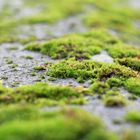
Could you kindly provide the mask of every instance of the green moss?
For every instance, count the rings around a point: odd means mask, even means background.
[[[8,110],[4,110],[8,113],[3,117],[3,121],[5,119],[6,123],[0,127],[0,139],[4,139],[17,140],[17,139],[26,140],[26,139],[35,140],[39,138],[41,140],[51,139],[56,140],[60,139],[63,140],[67,139],[70,140],[87,139],[87,136],[91,138],[88,139],[94,138],[94,140],[101,138],[105,139],[112,140],[111,138],[113,138],[113,140],[117,140],[116,136],[107,131],[99,119],[93,116],[91,116],[87,113],[81,110],[67,109],[61,111],[51,112],[52,113],[46,112],[40,112],[35,110],[19,109],[15,111],[16,110],[6,109]],[[14,120],[10,119],[9,115],[14,115],[17,117],[18,114],[18,120]]]
[[[125,117],[126,121],[134,123],[140,123],[140,112],[138,111],[131,111],[133,112],[128,112]]]
[[[140,54],[140,50],[131,46],[130,46],[124,44],[120,43],[118,44],[117,44],[113,46],[107,48],[108,53],[114,58],[120,58],[131,57],[135,57],[139,55]]]
[[[24,59],[33,59],[33,57],[29,55],[24,57],[26,58]]]
[[[126,101],[123,95],[120,95],[122,94],[117,91],[115,91],[111,90],[113,91],[109,91],[104,95],[103,99],[105,106],[110,107],[121,107],[126,105]]]
[[[90,87],[91,91],[95,93],[104,94],[110,89],[110,86],[106,83],[98,81],[95,81]]]
[[[37,83],[32,85],[22,86],[17,88],[11,89],[13,88],[7,88],[1,85],[0,88],[0,103],[1,105],[14,104],[18,103],[20,104],[24,103],[31,104],[35,104],[39,106],[43,106],[47,105],[51,106],[55,105],[74,104],[83,104],[87,101],[86,100],[84,97],[84,95],[90,95],[90,91],[88,89],[81,87],[77,87],[73,88],[68,86],[50,85],[46,83]]]
[[[34,70],[43,71],[41,70],[46,70],[45,66],[34,66]]]
[[[131,28],[132,26],[132,21],[131,21],[134,17],[135,19],[135,11],[134,11],[131,9],[126,8],[124,9],[119,9],[118,7],[118,9],[114,7],[109,7],[108,5],[108,9],[104,10],[98,10],[97,8],[97,10],[93,12],[87,13],[87,15],[86,15],[84,20],[87,25],[91,27],[101,28],[102,27],[119,31],[125,31],[126,28]]]
[[[102,66],[98,71],[98,77],[101,79],[106,79],[112,77],[119,77],[117,78],[121,77],[126,78],[132,77],[136,77],[138,75],[137,72],[134,71],[128,68],[121,66],[117,64],[106,64],[102,65]]]
[[[86,60],[81,62],[82,61],[68,60],[66,61],[64,60],[60,62],[52,65],[49,68],[48,75],[53,77],[64,78],[73,78],[78,79],[79,77],[84,80],[92,78],[96,77],[95,76],[94,72],[93,70],[99,67],[101,67],[101,64],[99,63],[97,63],[93,61]]]
[[[57,39],[53,39],[42,44],[35,43],[27,45],[26,49],[33,51],[38,51],[51,57],[57,59],[65,58],[69,58],[74,57],[79,60],[84,59],[88,59],[92,56],[101,52],[102,49],[106,47],[105,46],[110,44],[111,45],[117,42],[118,40],[114,37],[110,35],[110,34],[103,30],[97,30],[82,34],[73,34],[67,35],[63,37]]]
[[[12,58],[7,58],[6,61],[7,64],[13,64],[13,60],[10,59]]]
[[[47,104],[48,100],[52,100],[55,104],[55,100],[56,102],[57,100],[59,105],[59,102],[64,104],[66,103],[68,104],[76,102],[78,103],[78,98],[79,100],[79,104],[81,101],[82,105],[85,101],[83,97],[84,94],[89,94],[88,90],[85,89],[81,87],[74,88],[65,86],[49,85],[45,83],[38,83],[36,84],[27,86],[23,86],[16,89],[14,91],[12,94],[15,96],[15,101],[17,102],[26,101],[24,102],[35,103],[39,104],[41,100],[39,99],[44,99],[47,101],[43,102]]]
[[[92,60],[77,61],[73,60],[64,60],[54,64],[48,66],[48,75],[52,77],[63,78],[73,78],[77,79],[79,78],[84,80],[88,80],[93,78],[102,79],[107,79],[114,76],[115,77],[122,77],[126,78],[131,77],[136,77],[138,73],[128,68],[121,66],[117,64],[106,64],[92,61]]]
[[[132,68],[133,70],[140,71],[140,60],[136,58],[124,58],[122,59],[117,59],[116,61],[120,64],[125,66],[128,67]]]
[[[118,87],[122,85],[123,83],[123,79],[121,78],[117,78],[113,77],[108,79],[107,78],[107,82],[110,86],[111,87]]]
[[[139,32],[138,30],[133,23],[133,21],[138,21],[139,19],[139,10],[134,9],[133,7],[127,6],[126,2],[124,5],[123,5],[121,1],[119,2],[121,6],[116,7],[119,4],[114,1],[109,3],[107,7],[103,6],[106,4],[102,5],[104,3],[103,1],[99,3],[101,4],[95,4],[96,5],[96,9],[89,11],[85,16],[83,20],[86,25],[91,28],[104,28],[109,30],[115,32],[117,36],[120,36],[121,40],[128,42],[138,42]]]
[[[137,78],[131,78],[127,80],[126,81],[124,84],[124,85],[126,89],[127,90],[131,93],[135,94],[136,95],[140,96],[140,81],[139,77]]]
[[[2,85],[2,82],[0,80],[0,95],[7,93],[11,92],[10,91],[10,89]]]

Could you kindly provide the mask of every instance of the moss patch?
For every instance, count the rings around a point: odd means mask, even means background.
[[[11,107],[2,109],[0,111],[1,116],[0,117],[1,124],[0,133],[0,139],[6,139],[17,140],[19,139],[24,140],[28,139],[33,140],[35,140],[39,138],[41,140],[51,139],[58,140],[58,139],[65,140],[65,139],[72,140],[77,140],[82,138],[83,139],[89,137],[96,140],[102,138],[110,140],[117,140],[116,136],[113,135],[109,132],[104,127],[99,119],[93,116],[91,116],[87,113],[81,110],[67,109],[60,111],[50,112],[46,112],[38,111],[32,108],[32,109],[28,107]],[[10,115],[11,117],[8,116]],[[11,116],[16,116],[14,117]],[[72,130],[70,129],[73,128]]]
[[[113,91],[108,91],[103,97],[103,99],[105,106],[110,107],[120,107],[125,106],[127,102],[126,101],[126,100],[122,94],[121,96],[121,93],[117,91],[115,91],[111,90]]]
[[[140,124],[140,112],[138,111],[134,111],[132,112],[128,112],[125,117],[126,121],[134,123],[136,123]]]
[[[132,68],[133,70],[140,71],[140,60],[137,58],[124,58],[122,59],[117,59],[116,61],[120,64],[125,66],[128,67]]]
[[[126,79],[125,85],[124,83],[126,90],[127,90],[131,93],[135,94],[136,95],[140,96],[140,79],[138,78],[131,78],[127,80]]]
[[[51,57],[56,59],[69,58],[74,57],[79,60],[84,59],[88,59],[92,56],[101,52],[101,50],[107,46],[107,45],[111,45],[118,42],[118,40],[114,37],[110,35],[110,34],[103,30],[95,30],[95,31],[82,34],[75,34],[67,35],[63,37],[56,39],[54,39],[42,44],[34,43],[27,45],[26,49],[29,50],[34,51],[38,51]]]
[[[73,104],[81,104],[85,103],[85,100],[83,95],[89,94],[89,92],[88,90],[81,87],[74,88],[66,86],[59,86],[55,85],[55,86],[44,83],[37,83],[35,84],[26,86],[22,86],[15,89],[5,88],[6,87],[1,87],[1,93],[0,100],[1,104],[22,103],[20,104],[25,103],[36,104],[44,106],[45,105],[50,105],[50,106],[54,105]]]
[[[110,55],[114,58],[120,58],[131,57],[135,57],[139,55],[140,54],[140,50],[135,48],[131,46],[120,43],[118,44],[117,44],[112,47],[108,47],[107,50]]]
[[[48,75],[53,77],[64,78],[73,78],[77,79],[79,78],[84,80],[88,80],[93,78],[102,79],[106,79],[114,76],[115,77],[126,77],[124,78],[132,77],[136,77],[138,73],[128,68],[115,64],[107,64],[95,62],[91,60],[78,61],[72,60],[63,60],[65,61],[61,61],[55,64],[50,65],[48,68],[49,68]]]

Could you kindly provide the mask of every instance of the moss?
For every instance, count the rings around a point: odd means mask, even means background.
[[[122,94],[117,91],[115,91],[111,90],[113,91],[109,91],[104,95],[103,99],[105,106],[110,107],[121,107],[126,105],[126,101],[123,95],[120,95]]]
[[[96,5],[96,9],[88,11],[83,20],[86,25],[91,28],[104,28],[114,32],[118,36],[120,36],[121,40],[128,42],[132,41],[133,42],[138,42],[139,33],[137,32],[140,32],[136,30],[138,30],[133,23],[133,21],[135,21],[139,20],[139,10],[134,9],[134,8],[127,5],[125,2],[124,6],[121,1],[118,1],[120,6],[117,7],[118,3],[115,2],[115,1],[108,3],[108,6],[106,7],[103,5],[101,4],[105,3],[103,1],[99,3],[94,5]]]
[[[21,120],[30,120],[34,118],[34,119],[39,117],[40,114],[37,114],[37,109],[36,109],[33,107],[27,107],[25,104],[24,106],[20,105],[9,105],[11,106],[1,107],[0,112],[0,123],[1,125],[7,123],[11,121],[18,120],[16,121]],[[36,114],[36,116],[33,115]]]
[[[12,58],[7,58],[6,61],[7,64],[13,64],[13,60],[10,59]]]
[[[2,85],[2,82],[0,80],[0,95],[11,92],[10,89]]]
[[[41,70],[46,70],[45,66],[34,66],[34,70],[43,71]]]
[[[97,8],[97,10],[93,12],[87,13],[87,15],[86,15],[84,20],[87,25],[91,27],[101,28],[102,27],[119,31],[125,31],[126,28],[131,28],[132,26],[132,21],[131,21],[134,17],[135,16],[134,13],[136,12],[131,9],[128,9],[128,8],[124,10],[125,9],[119,9],[118,7],[118,9],[114,7],[109,7],[108,9],[104,10],[98,10]],[[125,20],[124,18],[125,16]]]
[[[106,81],[110,86],[111,87],[118,87],[122,85],[123,84],[123,80],[120,76],[120,78],[110,77],[112,78],[107,79],[107,81]]]
[[[127,114],[125,116],[126,121],[134,123],[140,123],[140,112],[138,111],[133,111],[131,112],[127,112]]]
[[[95,77],[94,70],[95,69],[102,66],[101,65],[100,63],[97,63],[93,61],[86,60],[81,62],[79,61],[72,60],[68,60],[66,61],[64,60],[60,62],[50,66],[49,68],[48,75],[52,77],[67,78],[73,78],[78,79],[79,77],[84,80],[88,79],[93,78]]]
[[[131,57],[135,57],[139,55],[140,54],[140,50],[135,48],[131,46],[120,43],[118,44],[117,44],[113,46],[107,48],[108,53],[114,58],[120,58]]]
[[[56,105],[73,104],[83,104],[87,101],[86,100],[84,97],[84,95],[90,95],[90,91],[88,89],[81,87],[77,87],[73,88],[69,86],[50,85],[46,83],[35,83],[37,84],[22,86],[17,88],[11,89],[13,88],[7,88],[1,85],[0,88],[0,103],[1,105],[14,104],[18,103],[20,104],[24,103],[31,104],[35,104],[39,106],[49,105],[50,106]],[[12,86],[15,87],[15,85]],[[15,83],[18,84],[20,83]]]
[[[109,44],[111,45],[117,42],[117,39],[105,31],[103,30],[96,30],[87,33],[79,34],[73,34],[67,35],[63,37],[57,39],[53,39],[44,43],[41,44],[35,43],[27,45],[26,49],[33,51],[38,51],[51,57],[57,59],[65,58],[69,58],[74,57],[79,60],[84,59],[88,59],[92,56],[101,52],[102,49],[106,47],[105,46]]]
[[[134,101],[138,99],[139,98],[135,95],[129,95],[128,99]]]
[[[0,120],[2,121],[3,125],[1,125],[0,132],[0,139],[4,139],[17,140],[17,139],[26,140],[26,139],[35,140],[39,138],[41,140],[52,139],[56,140],[60,139],[63,140],[67,139],[69,140],[88,139],[86,140],[93,138],[96,140],[100,138],[111,140],[117,140],[116,136],[114,135],[110,132],[108,132],[102,123],[98,118],[94,116],[90,116],[87,112],[81,110],[71,109],[65,109],[63,110],[50,112],[38,111],[30,107],[31,108],[23,107],[11,107],[9,108],[2,109],[1,108],[0,113],[3,116],[0,116]],[[8,116],[12,116],[12,118],[10,117]],[[70,129],[73,128],[72,130]]]
[[[25,59],[33,59],[33,57],[31,56],[25,56]]]
[[[83,97],[84,94],[89,94],[88,90],[85,89],[81,87],[74,88],[65,86],[57,86],[49,85],[45,83],[38,83],[36,84],[27,86],[23,86],[16,89],[15,90],[13,93],[15,95],[15,99],[17,102],[21,101],[19,102],[26,100],[24,101],[34,103],[38,103],[38,100],[36,99],[46,99],[46,103],[47,105],[47,100],[51,100],[58,101],[58,105],[61,100],[63,103],[67,103],[68,104],[76,102],[77,99],[80,99],[79,102],[79,104],[81,99],[81,101],[85,101]]]
[[[128,67],[132,68],[133,70],[140,71],[140,60],[137,58],[124,58],[122,59],[117,59],[116,61],[120,64],[125,66]]]
[[[124,85],[126,89],[127,90],[131,93],[135,94],[136,95],[140,96],[140,79],[138,78],[131,78],[127,80],[126,81],[124,84]]]
[[[47,74],[52,77],[63,78],[73,78],[77,79],[79,78],[85,80],[89,80],[93,78],[100,79],[107,79],[114,76],[115,77],[122,77],[126,78],[131,77],[135,77],[138,75],[137,72],[134,71],[128,68],[121,66],[117,64],[106,64],[92,61],[92,60],[77,61],[73,60],[64,60],[54,64],[48,66],[48,70],[49,69]]]
[[[98,81],[95,81],[90,87],[91,91],[95,93],[104,94],[110,89],[110,86],[106,83]]]
[[[132,77],[137,77],[138,74],[136,74],[138,73],[128,68],[121,66],[117,64],[107,64],[109,65],[105,64],[98,70],[98,77],[101,79],[106,79],[112,77],[119,77],[117,78],[121,77],[125,78]]]

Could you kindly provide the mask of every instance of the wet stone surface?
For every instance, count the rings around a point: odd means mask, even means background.
[[[83,108],[92,113],[97,115],[97,116],[101,117],[109,129],[113,130],[118,132],[126,128],[132,128],[132,125],[126,122],[124,119],[125,114],[130,111],[140,111],[140,98],[139,98],[135,101],[130,101],[130,102],[127,106],[121,107],[105,107],[103,103],[98,97],[99,96],[96,96],[92,97],[88,97],[88,102],[87,104],[83,106]],[[123,88],[120,88],[120,91],[125,98],[128,99],[128,96],[132,95]],[[133,127],[137,127],[137,129],[140,129],[140,126],[138,125],[133,125]],[[114,123],[117,122],[119,123]]]
[[[36,74],[34,77],[32,73],[34,72],[34,67],[40,65],[44,65],[44,63],[49,62],[55,62],[48,57],[37,53],[25,51],[23,46],[19,44],[2,44],[0,47],[0,53],[1,51],[0,60],[0,77],[3,81],[5,85],[10,86],[17,86],[25,84],[30,84],[39,81],[39,78],[42,74],[45,75],[44,72],[38,72],[34,73]]]

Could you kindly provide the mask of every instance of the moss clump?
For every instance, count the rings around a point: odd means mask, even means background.
[[[118,59],[116,60],[118,63],[127,67],[129,67],[134,70],[139,71],[140,71],[140,60],[136,58],[124,58],[122,59]]]
[[[90,86],[90,90],[93,92],[98,94],[99,96],[103,101],[105,105],[105,106],[110,107],[122,107],[126,105],[127,103],[127,102],[123,95],[121,95],[121,93],[115,88],[110,87],[110,85],[106,82],[97,81],[95,82]]]
[[[4,105],[9,104],[23,103],[34,104],[41,106],[47,105],[51,106],[55,105],[74,104],[84,104],[86,100],[85,101],[84,95],[88,95],[90,94],[89,90],[82,87],[77,87],[73,88],[68,86],[50,85],[46,83],[35,83],[37,84],[22,86],[14,89],[10,88],[7,88],[3,86],[0,86],[0,104]]]
[[[124,84],[124,85],[126,89],[127,90],[131,93],[135,94],[136,95],[140,96],[140,79],[138,78],[131,78],[127,80],[126,81]]]
[[[88,80],[93,78],[100,79],[107,79],[114,76],[115,77],[122,77],[126,78],[131,77],[136,77],[138,73],[128,68],[121,66],[117,64],[106,64],[92,61],[92,60],[77,61],[73,60],[64,60],[54,64],[48,66],[48,75],[52,77],[63,78],[73,78],[77,79],[79,78],[84,80]]]
[[[11,96],[12,89],[6,87],[1,84],[3,83],[0,83],[0,104],[4,102],[6,104],[10,103],[14,101],[13,96]]]
[[[117,91],[115,91],[111,90],[113,91],[109,91],[104,95],[103,99],[105,106],[110,107],[121,107],[126,105],[126,101],[124,97],[123,98],[123,94],[122,96],[121,93]]]
[[[140,123],[140,112],[138,111],[131,111],[133,112],[128,112],[125,116],[126,121],[134,123]]]
[[[26,49],[34,51],[40,51],[40,52],[49,56],[56,59],[67,58],[75,57],[75,58],[79,60],[84,59],[88,59],[92,56],[101,52],[101,51],[105,46],[109,44],[111,45],[117,42],[117,39],[105,31],[97,30],[94,31],[82,34],[73,34],[69,35],[56,39],[54,39],[42,44],[35,43],[27,45]]]
[[[134,71],[128,68],[121,66],[117,64],[103,64],[101,68],[99,69],[98,70],[97,74],[98,72],[98,77],[101,79],[107,79],[111,77],[116,77],[121,78],[119,77],[123,78],[136,77],[138,75],[137,72]]]
[[[43,98],[58,99],[72,97],[78,97],[81,95],[77,93],[77,91],[72,88],[63,86],[59,87],[61,86],[57,86],[49,85],[45,83],[37,83],[33,85],[24,86],[17,88],[14,92],[16,93],[14,94],[19,94],[32,97],[36,97],[40,98],[38,97],[42,98],[41,97]]]
[[[139,55],[140,54],[140,50],[135,48],[131,46],[126,45],[121,43],[117,44],[113,46],[107,48],[108,53],[114,58],[120,58],[131,57],[135,57]]]
[[[88,60],[82,61],[68,60],[64,60],[60,62],[52,65],[49,68],[48,75],[53,77],[66,78],[73,78],[78,79],[79,77],[84,80],[90,79],[91,78],[95,78],[95,75],[94,70],[97,68],[101,67],[102,65],[99,63],[92,61]]]
[[[118,87],[122,85],[123,85],[123,80],[125,80],[120,77],[118,78],[112,77],[106,80],[108,81],[106,81],[110,86],[111,87]]]
[[[22,107],[9,107],[11,108],[0,109],[0,114],[5,114],[1,116],[0,117],[0,121],[3,121],[0,130],[0,139],[4,139],[17,140],[19,139],[24,140],[30,139],[31,140],[38,140],[38,138],[41,140],[51,139],[56,140],[60,139],[63,140],[76,140],[85,139],[90,140],[91,138],[95,140],[101,139],[113,140],[117,140],[116,136],[106,130],[106,129],[102,124],[102,123],[99,119],[94,116],[90,116],[87,112],[81,110],[71,109],[66,109],[52,112],[38,111],[34,109]]]
[[[2,85],[2,82],[0,80],[0,95],[10,92],[9,88],[6,87]]]
[[[43,71],[41,70],[46,70],[45,66],[40,66],[42,65],[38,66],[34,66],[34,70]]]
[[[96,81],[90,86],[90,90],[95,93],[104,94],[110,89],[110,86],[106,83],[98,81]]]

